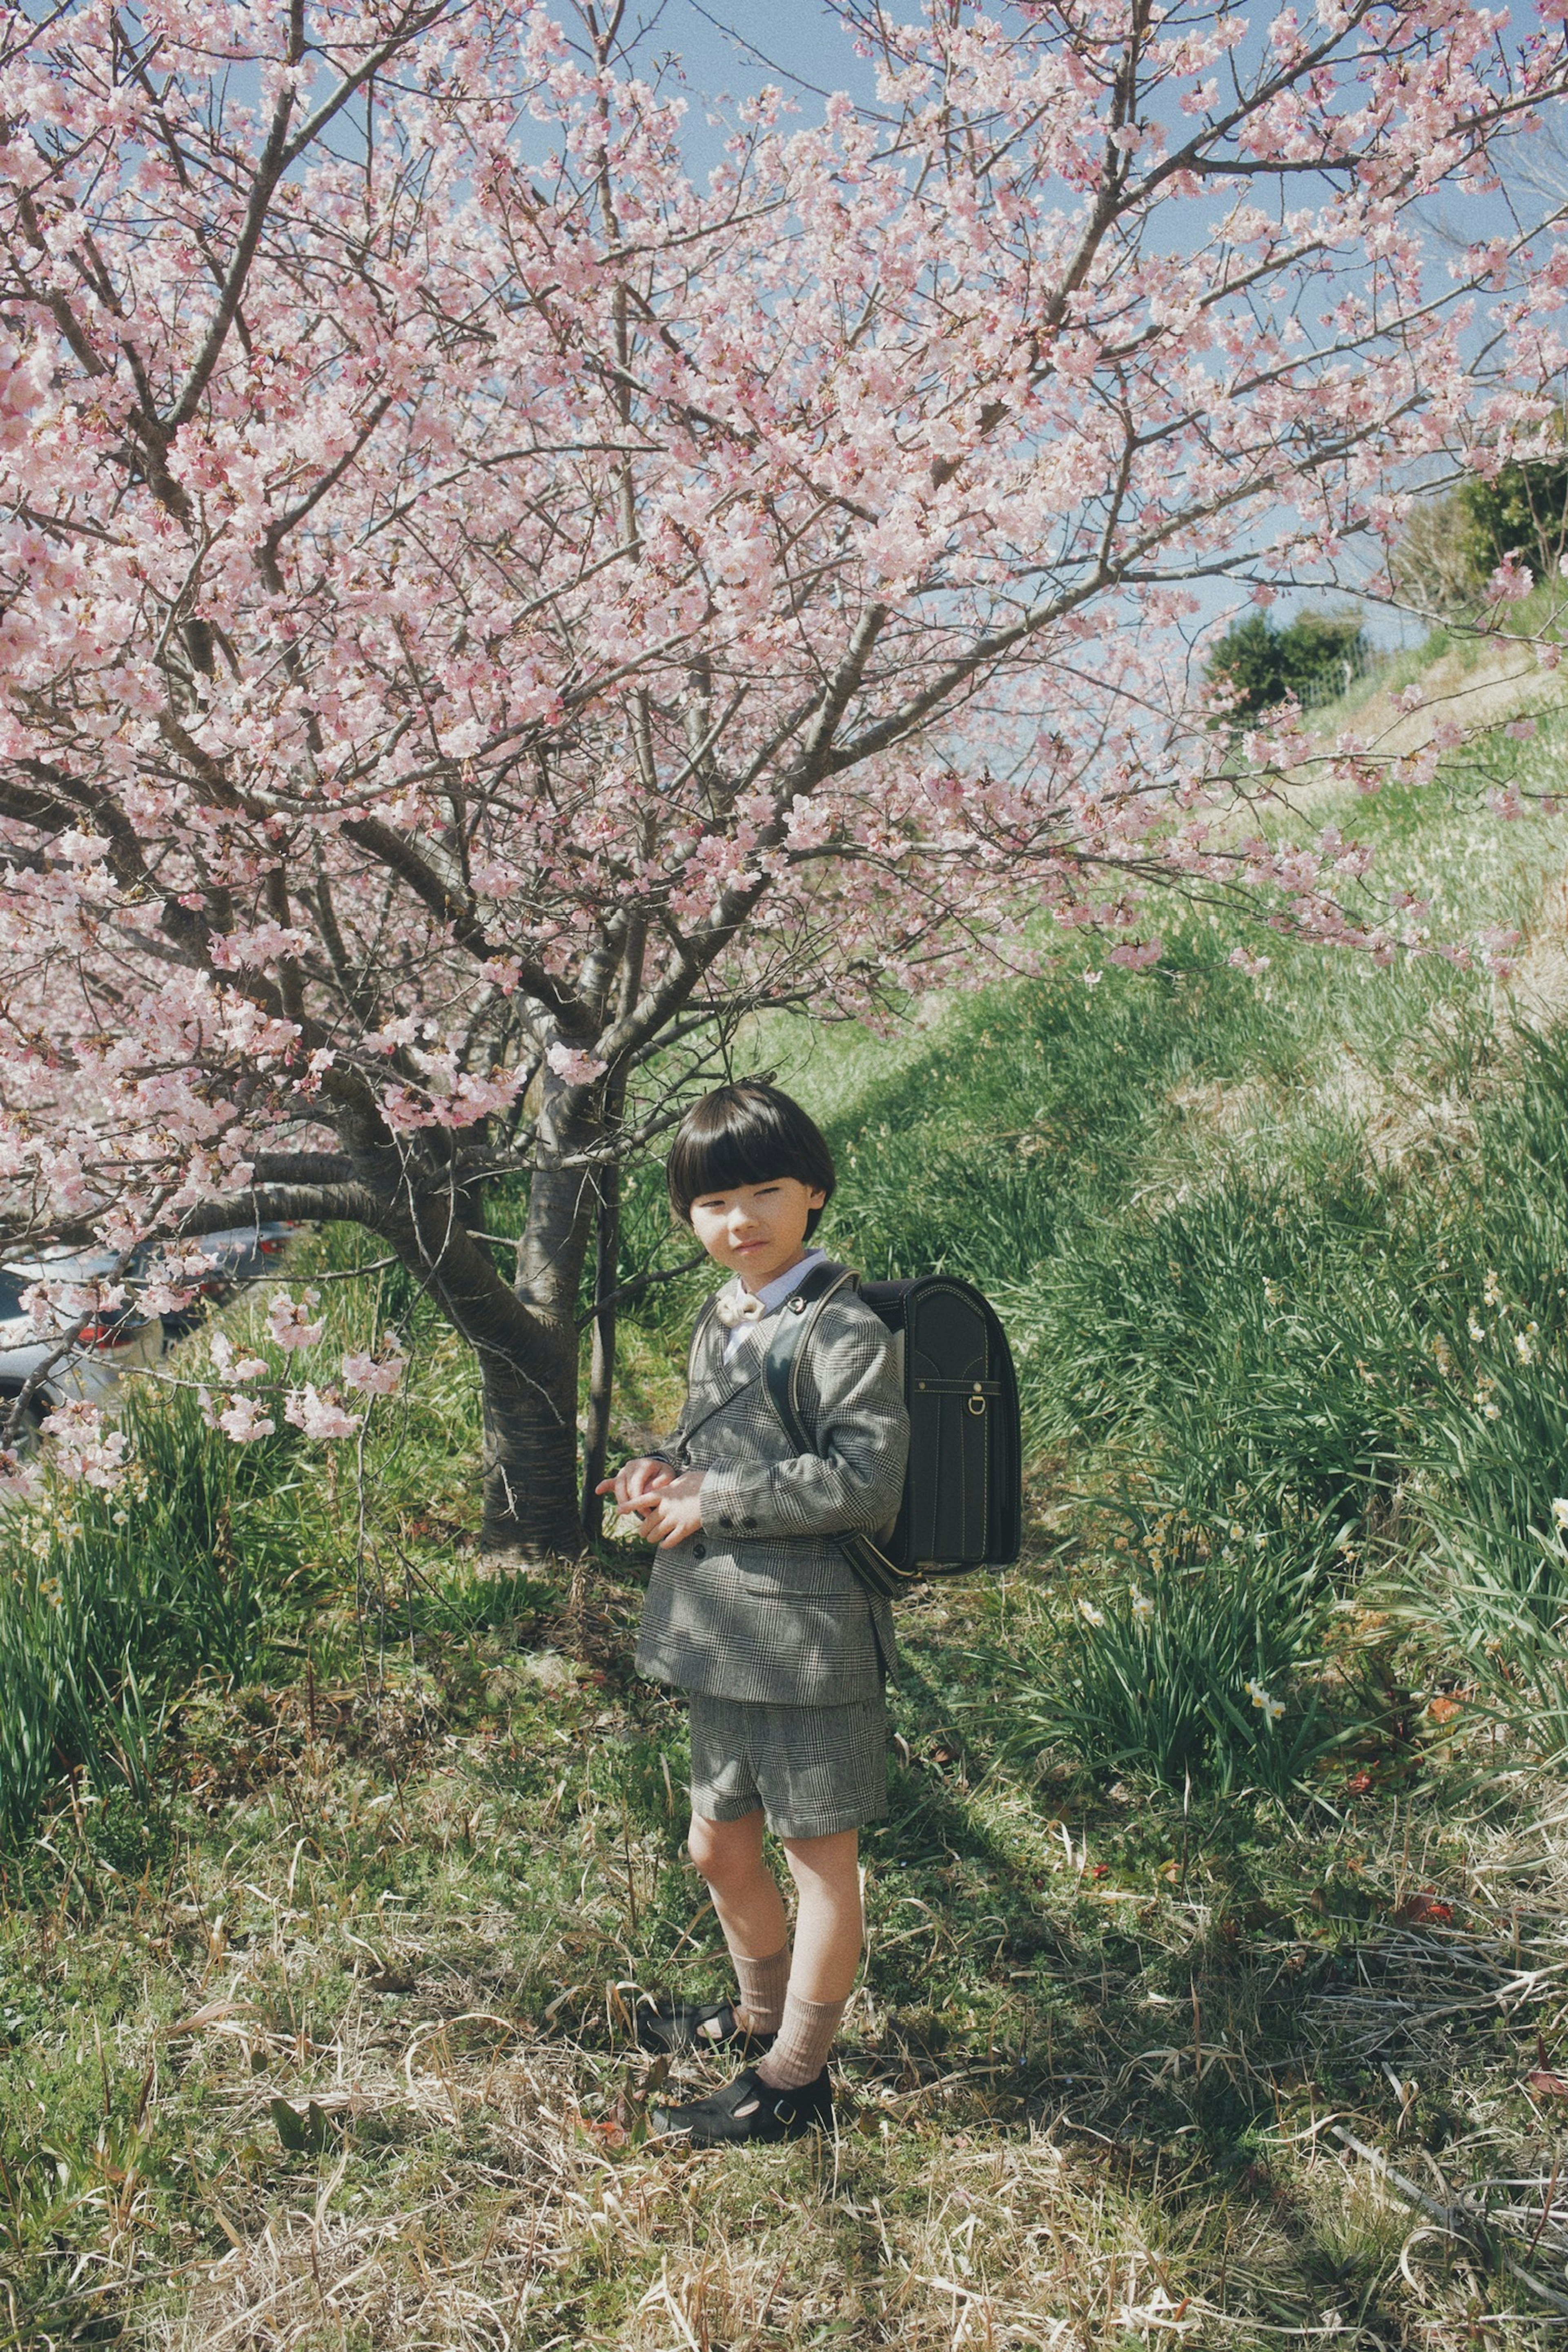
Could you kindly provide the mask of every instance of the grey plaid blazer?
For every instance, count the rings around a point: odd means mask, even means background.
[[[699,1317],[691,1346],[687,1402],[675,1435],[659,1455],[676,1468],[704,1470],[701,1532],[684,1545],[656,1552],[637,1654],[639,1672],[694,1693],[763,1704],[836,1706],[874,1695],[898,1667],[890,1606],[862,1588],[831,1537],[837,1531],[885,1529],[898,1515],[910,1433],[891,1336],[876,1313],[847,1287],[828,1300],[811,1340],[799,1383],[805,1419],[817,1450],[797,1455],[768,1400],[761,1371],[780,1308],[755,1324],[728,1363],[723,1360],[727,1334],[707,1305]]]

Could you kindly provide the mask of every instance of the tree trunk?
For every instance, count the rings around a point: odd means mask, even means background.
[[[607,1458],[616,1365],[617,1309],[614,1304],[597,1304],[613,1299],[618,1277],[620,1223],[620,1178],[618,1167],[609,1166],[601,1171],[596,1230],[595,1297],[597,1308],[594,1323],[587,1419],[584,1438],[581,1519],[584,1535],[590,1543],[598,1540],[603,1531],[604,1500],[595,1490],[604,1476]]]
[[[498,1265],[495,1244],[485,1239],[482,1188],[449,1181],[438,1163],[387,1139],[377,1117],[350,1103],[336,1122],[363,1192],[362,1220],[385,1239],[475,1354],[481,1384],[483,1434],[483,1546],[530,1559],[576,1556],[582,1549],[578,1483],[578,1297],[595,1194],[595,1167],[554,1168],[534,1173],[513,1285]],[[595,1121],[563,1116],[559,1088],[547,1086],[536,1131],[551,1158],[576,1158],[597,1139]]]
[[[527,1370],[496,1353],[480,1352],[483,1410],[483,1544],[485,1550],[513,1552],[529,1560],[575,1555],[582,1548],[577,1485],[577,1339],[569,1315],[563,1324],[539,1317]]]
[[[596,1194],[597,1171],[581,1167],[539,1171],[532,1176],[515,1295],[524,1313],[528,1339],[525,1354],[480,1352],[484,1403],[484,1544],[488,1549],[516,1551],[529,1558],[577,1554],[581,1548],[577,1412],[579,1349],[575,1316]],[[594,1141],[596,1129],[559,1118],[552,1097],[561,1091],[547,1079],[537,1130],[547,1149],[566,1158]]]

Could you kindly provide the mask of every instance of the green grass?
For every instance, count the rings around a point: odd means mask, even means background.
[[[0,1851],[0,2346],[606,2347],[1144,2346],[1527,2347],[1542,2340],[1531,2293],[1496,2265],[1498,2245],[1568,2297],[1568,2231],[1553,2219],[1562,2126],[1531,2069],[1563,2064],[1568,1559],[1552,1505],[1568,1486],[1568,1052],[1527,1037],[1491,983],[1431,957],[1383,974],[1277,940],[1261,982],[1233,969],[1227,918],[1174,923],[1166,971],[1131,980],[1076,944],[1043,980],[952,998],[899,1038],[773,1021],[747,1044],[827,1118],[844,1173],[826,1241],[868,1273],[958,1269],[997,1299],[1020,1357],[1030,1441],[1030,1542],[1017,1572],[942,1590],[907,1608],[889,1819],[867,1837],[869,1957],[844,2039],[844,2126],[836,2146],[690,2159],[646,2140],[649,2069],[626,2045],[634,1987],[727,1988],[712,1914],[683,1852],[684,1721],[628,1664],[643,1564],[629,1548],[553,1580],[489,1574],[478,1550],[476,1389],[463,1354],[404,1283],[351,1273],[370,1254],[348,1234],[321,1236],[288,1272],[320,1284],[338,1339],[402,1330],[415,1373],[369,1425],[363,1465],[288,1431],[238,1454],[209,1439],[191,1388],[137,1404],[138,1487],[101,1499],[65,1491],[0,1527],[0,1717],[9,1837]],[[1437,792],[1361,812],[1442,935],[1531,919],[1563,853],[1547,828],[1498,828]],[[689,1280],[650,1294],[628,1324],[622,1426],[668,1423],[694,1291]],[[1493,2221],[1495,2242],[1434,2231],[1333,2137],[1343,2126],[1440,2203],[1465,2190]],[[626,1271],[682,1255],[651,1171],[631,1183]],[[259,1308],[242,1303],[226,1327],[261,1353]],[[1552,739],[1497,755],[1544,763]]]
[[[62,1760],[80,1767],[97,1797],[126,1786],[145,1801],[168,1698],[187,1680],[206,1672],[241,1680],[266,1650],[269,1628],[292,1627],[297,1611],[293,1558],[278,1525],[297,1468],[289,1432],[241,1453],[205,1427],[190,1390],[132,1395],[123,1418],[136,1465],[126,1486],[110,1492],[60,1486],[9,1536],[6,1576],[0,1587],[0,1832],[22,1837],[58,1780]]]

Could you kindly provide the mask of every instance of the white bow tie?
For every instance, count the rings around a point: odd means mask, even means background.
[[[765,1311],[761,1297],[736,1286],[727,1286],[715,1298],[714,1313],[719,1324],[728,1331],[761,1320]]]

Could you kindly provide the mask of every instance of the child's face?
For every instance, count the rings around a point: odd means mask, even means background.
[[[706,1253],[720,1265],[739,1275],[748,1288],[756,1291],[794,1265],[803,1255],[808,1215],[826,1204],[826,1192],[788,1177],[704,1193],[691,1202],[690,1224]]]

